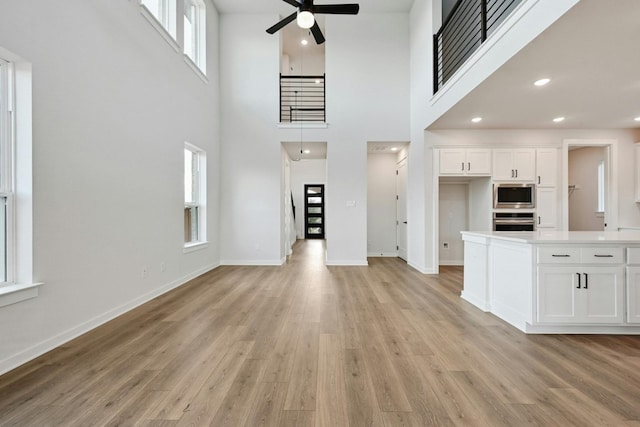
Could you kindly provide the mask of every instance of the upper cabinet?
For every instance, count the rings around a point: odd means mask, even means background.
[[[440,175],[451,176],[491,176],[492,171],[491,166],[491,149],[479,148],[457,148],[455,149],[441,149],[439,157],[439,167]]]
[[[493,149],[493,181],[536,182],[536,149]]]
[[[543,148],[537,149],[536,156],[536,165],[537,171],[536,184],[540,187],[557,187],[558,171],[558,149],[554,148]]]

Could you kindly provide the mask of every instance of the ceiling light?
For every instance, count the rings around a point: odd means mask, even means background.
[[[633,119],[636,120],[634,121],[640,122],[640,117],[637,117]]]
[[[316,84],[320,84],[321,82],[321,80],[320,79],[316,79],[315,82]]]
[[[544,79],[540,79],[534,82],[534,85],[539,87],[544,86],[550,82],[550,79],[548,78],[542,78]]]
[[[311,152],[311,150],[307,149],[306,149],[302,152],[305,154],[310,154]]]
[[[302,45],[305,46],[309,43],[308,42],[306,39],[302,39],[301,42]]]
[[[553,119],[553,122],[558,123],[563,122],[565,119],[565,117],[558,117]]]
[[[482,117],[476,117],[471,119],[471,121],[474,123],[478,123],[482,121]]]
[[[398,148],[397,147],[393,147],[392,146],[391,151],[398,151]]]
[[[314,25],[315,21],[314,17],[312,13],[308,11],[300,11],[297,16],[297,23],[300,28],[307,29],[311,28]]]

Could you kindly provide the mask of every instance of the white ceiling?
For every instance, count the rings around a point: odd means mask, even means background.
[[[311,142],[305,141],[303,142],[282,142],[283,146],[291,159],[295,161],[315,159],[327,159],[327,146],[326,142]],[[305,150],[309,150],[309,153],[304,153]]]
[[[295,10],[292,6],[282,0],[212,0],[216,7],[220,13],[278,13],[288,15]],[[402,12],[409,12],[414,0],[315,0],[314,4],[356,3],[360,4],[360,11],[364,13],[379,13]]]
[[[558,128],[582,129],[640,128],[640,123],[632,120],[640,115],[640,0],[582,0],[555,23],[428,128],[433,129],[487,128],[500,129]],[[552,78],[551,83],[541,88],[534,87],[532,82],[543,77]],[[553,117],[566,117],[564,122],[557,124],[552,122]],[[484,119],[478,124],[471,124],[470,119],[479,116]]]

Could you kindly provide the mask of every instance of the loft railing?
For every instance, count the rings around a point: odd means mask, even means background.
[[[325,97],[325,75],[309,76],[302,76],[286,75],[280,74],[280,122],[294,122],[307,121],[326,122]]]
[[[434,74],[434,95],[459,68],[513,11],[522,0],[458,0],[438,32],[433,36],[434,52],[433,64]]]

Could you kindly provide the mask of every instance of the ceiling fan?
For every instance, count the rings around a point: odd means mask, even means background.
[[[356,15],[359,11],[359,4],[353,4],[314,5],[313,0],[282,0],[298,8],[298,10],[265,31],[270,34],[273,34],[296,19],[299,27],[306,29],[310,29],[318,45],[324,43],[325,39],[314,17],[314,14],[347,14]]]

